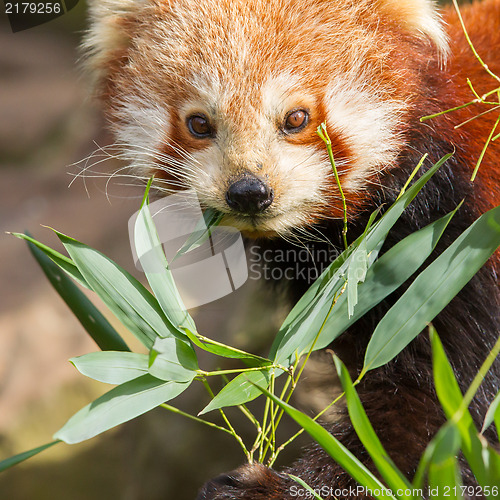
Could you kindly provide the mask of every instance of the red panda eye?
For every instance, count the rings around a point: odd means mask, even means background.
[[[201,114],[197,114],[191,116],[187,118],[187,125],[188,129],[192,135],[198,138],[204,138],[213,136],[213,129],[207,117]]]
[[[299,109],[301,110],[296,110],[289,113],[285,119],[284,130],[289,133],[294,133],[299,131],[303,129],[307,124],[309,119],[309,115],[306,110]]]

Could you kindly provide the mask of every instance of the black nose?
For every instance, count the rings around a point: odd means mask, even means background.
[[[226,201],[230,208],[243,214],[253,215],[263,211],[270,206],[273,200],[274,196],[272,189],[263,181],[257,177],[252,175],[247,175],[230,185],[226,194]]]

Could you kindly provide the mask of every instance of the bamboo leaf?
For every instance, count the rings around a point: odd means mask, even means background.
[[[328,267],[298,302],[286,318],[272,345],[269,358],[280,364],[286,364],[288,360],[298,349],[299,353],[307,349],[326,319],[335,296],[341,289],[345,282],[345,277],[354,252],[363,243],[366,247],[366,251],[370,264],[374,262],[389,231],[393,226],[407,207],[423,187],[451,155],[446,155],[418,179],[397,200],[377,222],[370,221],[369,229],[361,236]]]
[[[165,382],[147,374],[116,387],[85,407],[77,413],[55,434],[54,438],[72,444],[84,441],[147,412],[163,403],[173,399],[187,389],[191,382]]]
[[[495,424],[497,427],[497,432],[500,432],[500,391],[499,391],[490,406],[485,417],[483,425],[481,432],[482,434],[495,420]]]
[[[216,409],[244,404],[254,399],[262,393],[255,385],[267,386],[269,382],[269,370],[262,370],[243,373],[237,376],[228,383],[223,388],[212,400],[198,415],[204,414]]]
[[[0,472],[2,472],[9,468],[14,466],[28,459],[60,442],[60,440],[55,440],[55,441],[22,453],[16,455],[4,460],[0,461]]]
[[[284,402],[262,387],[258,387],[260,391],[273,401],[278,405],[315,439],[332,458],[353,478],[360,484],[367,488],[371,489],[376,499],[386,500],[387,498],[396,499],[391,492],[379,479],[330,433],[315,421],[303,413]]]
[[[460,434],[462,443],[461,448],[478,482],[483,488],[490,487],[500,484],[500,455],[490,447],[484,438],[480,438],[471,415],[467,408],[462,408],[463,397],[452,368],[447,358],[438,335],[431,331],[431,338],[433,357],[434,380],[438,397],[447,418],[455,423]],[[488,496],[489,499],[495,496]]]
[[[129,351],[128,347],[121,337],[97,308],[92,303],[86,296],[68,277],[61,269],[60,263],[56,260],[47,256],[48,251],[44,250],[34,243],[35,240],[26,238],[28,247],[52,285],[80,322],[90,336],[103,351],[111,350],[122,351]],[[72,263],[77,273],[80,274],[76,266]]]
[[[416,278],[410,287],[382,319],[375,330],[366,351],[363,373],[388,363],[422,331],[425,327],[452,299],[468,282],[500,245],[500,206],[478,218],[461,236]]]
[[[141,283],[111,260],[96,250],[63,234],[56,232],[65,247],[82,274],[91,287],[117,317],[149,350],[152,346],[154,341],[157,337],[177,336],[185,338],[180,332],[169,323],[155,298]]]
[[[440,463],[449,459],[450,455],[456,455],[459,451],[461,444],[461,436],[455,423],[449,421],[440,429],[436,435],[427,446],[425,451],[420,460],[413,482],[414,489],[421,489],[424,485],[425,476],[428,471],[431,462]]]
[[[321,349],[327,346],[356,321],[394,291],[418,270],[435,248],[449,222],[456,212],[456,210],[418,231],[411,234],[391,248],[378,259],[368,271],[365,280],[358,287],[358,302],[351,317],[349,317],[347,300],[345,294],[341,295],[338,300],[333,313],[329,318],[316,344],[315,349]]]
[[[447,497],[452,498],[459,499],[463,498],[461,487],[461,479],[457,459],[461,442],[459,431],[456,426],[450,423],[444,427],[435,440],[433,453],[429,463],[428,478],[430,488],[438,492],[447,493]]]
[[[196,225],[192,233],[177,253],[174,259],[199,247],[209,239],[212,232],[212,228],[218,226],[224,215],[220,212],[214,209],[209,208],[204,211],[202,216]]]
[[[393,492],[399,491],[403,492],[397,497],[410,499],[413,497],[405,493],[411,490],[411,485],[392,461],[381,443],[372,426],[368,418],[353,384],[347,369],[340,359],[335,356],[334,360],[337,372],[346,396],[347,406],[350,418],[357,435],[372,459],[381,476],[385,481],[387,485]]]
[[[348,309],[348,318],[352,317],[354,313],[354,309],[358,302],[358,284],[362,283],[365,280],[368,268],[368,256],[366,246],[366,239],[363,240],[353,253],[350,264],[347,270],[347,288],[346,292]]]
[[[118,352],[108,351],[91,353],[69,359],[70,361],[83,375],[98,381],[110,384],[121,384],[137,378],[148,373],[148,355],[130,352]]]
[[[34,246],[42,252],[60,268],[64,270],[67,274],[85,288],[90,289],[90,287],[80,272],[75,264],[71,259],[64,255],[36,240],[28,234],[16,233],[10,233],[16,237],[25,240],[28,244],[30,249]]]
[[[220,343],[204,337],[201,337],[191,332],[187,329],[183,329],[190,341],[203,350],[222,357],[229,358],[246,360],[254,366],[264,366],[272,364],[271,360],[255,355],[246,352]]]
[[[321,496],[316,492],[304,481],[300,478],[292,474],[287,473],[287,475],[296,482],[306,489],[311,495],[310,497],[315,499],[316,500],[323,500]]]
[[[148,193],[151,180],[147,187],[143,203],[136,220],[134,230],[134,243],[147,279],[163,312],[170,322],[179,332],[178,336],[184,336],[181,328],[188,328],[192,331],[197,331],[194,321],[187,311],[177,288],[166,258],[148,206]]]
[[[162,380],[169,381],[185,382],[192,381],[197,374],[198,364],[196,354],[190,344],[175,338],[157,338],[150,353],[149,360],[149,373],[153,376]]]

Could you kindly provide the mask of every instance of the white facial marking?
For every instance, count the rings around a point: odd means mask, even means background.
[[[350,168],[343,183],[346,190],[356,190],[362,188],[373,174],[391,165],[395,158],[403,140],[398,132],[401,122],[401,116],[405,109],[405,104],[399,101],[383,99],[376,92],[362,84],[357,87],[351,82],[340,77],[329,85],[326,96],[327,106],[327,126],[330,131],[338,133],[348,144],[355,158],[349,158]]]
[[[170,127],[170,120],[168,111],[159,105],[155,105],[136,96],[122,102],[117,116],[122,119],[126,124],[117,131],[117,140],[118,146],[122,147],[126,153],[127,157],[131,162],[131,167],[138,172],[144,172],[151,173],[149,170],[156,159],[158,159],[159,152],[166,136],[168,135]]]

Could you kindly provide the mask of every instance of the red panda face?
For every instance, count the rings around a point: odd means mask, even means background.
[[[195,189],[202,204],[226,214],[225,221],[252,235],[282,235],[307,226],[320,219],[341,216],[341,202],[324,144],[315,132],[324,121],[333,143],[334,156],[349,203],[354,204],[382,169],[391,167],[404,141],[405,116],[413,98],[413,64],[401,64],[405,43],[427,43],[404,33],[398,20],[384,13],[390,0],[376,2],[276,0],[199,0],[129,1],[130,14],[116,17],[111,25],[123,38],[111,51],[94,54],[94,66],[105,72],[103,88],[119,143],[126,145],[137,171],[158,177],[160,187]],[[98,23],[87,44],[98,45]],[[399,4],[412,6],[428,2],[421,0]],[[432,29],[434,17],[432,10],[426,20]]]

